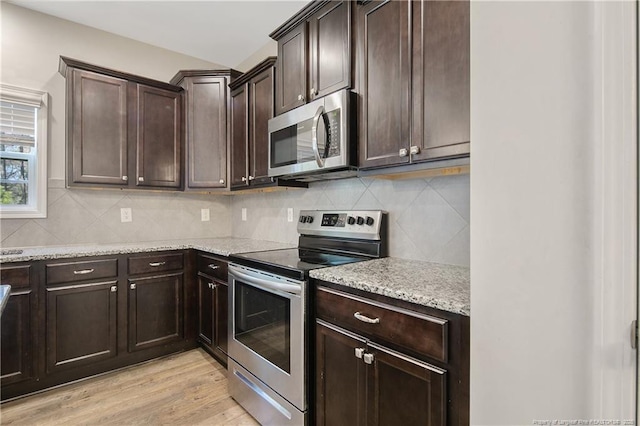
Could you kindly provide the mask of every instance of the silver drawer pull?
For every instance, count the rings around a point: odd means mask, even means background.
[[[219,269],[219,266],[214,264],[209,264],[208,267],[209,268],[213,270]]]
[[[164,262],[151,262],[150,261],[149,266],[153,267],[156,267],[161,266],[166,264],[166,262],[162,261]]]
[[[378,318],[373,319],[363,315],[359,312],[355,312],[357,313],[354,313],[354,317],[359,320],[363,322],[371,324],[375,324],[380,323],[380,319]]]
[[[92,269],[76,270],[75,270],[72,272],[76,275],[80,275],[89,274],[95,271],[94,270],[92,267]]]
[[[372,364],[374,360],[374,355],[370,353],[365,353],[363,357],[365,363],[368,364]]]

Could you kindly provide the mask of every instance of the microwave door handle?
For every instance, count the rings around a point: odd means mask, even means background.
[[[312,137],[312,146],[316,161],[319,167],[322,168],[324,167],[324,159],[320,156],[319,152],[318,143],[318,126],[324,112],[324,106],[320,106],[317,111],[314,117],[311,131]]]

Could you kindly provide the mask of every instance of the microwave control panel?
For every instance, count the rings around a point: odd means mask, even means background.
[[[325,113],[325,123],[327,124],[328,138],[327,136],[328,152],[323,156],[326,158],[338,156],[340,155],[340,109],[336,109]]]

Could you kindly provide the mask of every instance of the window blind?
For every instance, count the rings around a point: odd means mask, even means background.
[[[28,146],[35,147],[36,131],[37,108],[19,103],[0,101],[0,144]]]

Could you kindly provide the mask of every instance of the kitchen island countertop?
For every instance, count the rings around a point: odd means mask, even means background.
[[[110,255],[172,250],[195,249],[223,256],[239,253],[297,247],[293,244],[238,238],[212,238],[210,239],[190,239],[133,243],[84,245],[76,245],[41,247],[34,247],[3,249],[3,252],[17,254],[5,254],[0,251],[0,263],[58,259],[91,256]]]
[[[466,267],[388,257],[369,261],[354,263],[333,267],[312,270],[309,275],[313,278],[401,300],[466,316],[470,316],[470,269]]]

